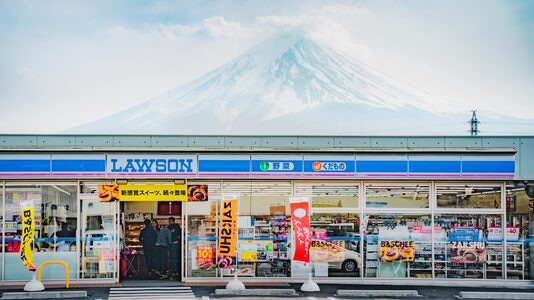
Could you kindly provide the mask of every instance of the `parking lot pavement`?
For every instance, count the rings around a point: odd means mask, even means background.
[[[256,300],[286,300],[290,299],[301,300],[333,300],[356,299],[395,300],[393,299],[416,300],[457,300],[461,292],[483,292],[484,299],[504,293],[516,293],[529,294],[534,298],[534,288],[522,287],[524,288],[502,288],[453,286],[443,287],[431,286],[367,285],[333,284],[319,284],[321,290],[318,292],[304,292],[300,291],[301,283],[287,284],[286,288],[292,288],[297,292],[297,296],[283,297],[255,296]],[[362,297],[344,297],[337,295],[338,290],[376,290],[380,291],[401,290],[417,290],[418,297],[402,297],[384,296]],[[222,299],[228,300],[247,299],[251,299],[251,297],[223,296],[215,295],[215,288],[224,288],[224,286],[209,286],[195,285],[190,287],[197,300]],[[83,290],[87,291],[88,295],[87,299],[95,300],[100,299],[108,299],[110,292],[110,288],[102,287],[94,287],[92,288],[75,288],[75,290]],[[267,286],[255,286],[250,288],[270,288]],[[14,289],[4,290],[0,286],[0,292],[10,291]],[[279,285],[273,288],[280,288]],[[46,289],[49,290],[59,290],[57,289]]]

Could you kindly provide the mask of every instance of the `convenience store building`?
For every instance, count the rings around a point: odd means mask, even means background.
[[[311,273],[316,282],[415,284],[449,284],[453,282],[475,286],[492,285],[531,285],[534,277],[534,249],[531,245],[534,192],[534,137],[369,137],[329,136],[192,136],[16,135],[0,135],[0,211],[3,248],[0,253],[0,283],[4,285],[21,284],[32,278],[21,262],[19,253],[21,201],[33,201],[36,227],[33,254],[37,265],[48,260],[64,260],[69,267],[71,281],[81,284],[110,283],[148,276],[138,237],[144,218],[156,219],[164,227],[169,216],[175,216],[182,228],[181,268],[183,281],[227,281],[236,271],[243,280],[301,282]],[[228,195],[237,195],[239,206],[238,256],[234,270],[218,268],[212,261],[217,248],[218,202]],[[311,208],[311,225],[314,236],[310,264],[305,266],[291,260],[291,224],[289,204],[292,197],[308,197]],[[194,197],[196,201],[174,201],[154,192],[137,201],[100,201],[99,194],[102,184],[133,191],[140,187],[152,191],[172,188]],[[43,282],[63,282],[66,276],[60,266],[47,266],[43,271]],[[70,236],[57,235],[63,225]]]

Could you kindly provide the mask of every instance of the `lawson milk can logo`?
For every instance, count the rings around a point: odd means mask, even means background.
[[[108,171],[111,173],[183,173],[193,173],[195,168],[195,161],[193,157],[185,156],[187,157],[165,156],[151,156],[147,157],[141,156],[116,156],[114,157],[108,157]]]

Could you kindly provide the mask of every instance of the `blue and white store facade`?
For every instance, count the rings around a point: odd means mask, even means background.
[[[2,247],[0,254],[0,284],[15,285],[29,281],[32,275],[21,262],[19,251],[21,202],[32,200],[35,212],[35,238],[32,247],[36,265],[48,260],[63,260],[69,267],[71,283],[114,283],[131,278],[145,278],[147,272],[138,236],[144,218],[159,220],[162,227],[170,215],[174,216],[182,226],[181,272],[184,281],[226,281],[236,272],[243,280],[300,282],[311,274],[317,282],[416,284],[449,284],[455,282],[476,286],[489,285],[530,285],[534,276],[532,237],[534,166],[534,137],[450,137],[198,136],[60,136],[6,135],[0,138],[0,211]],[[237,195],[239,205],[238,255],[234,270],[217,268],[213,262],[218,236],[217,204],[224,195]],[[202,189],[202,201],[161,201],[156,194],[142,201],[99,201],[99,185],[115,185],[123,187],[184,185]],[[291,261],[291,222],[288,203],[292,197],[308,197],[311,204],[311,225],[313,233],[311,264],[304,266]],[[62,266],[46,266],[42,276],[44,282],[62,282],[66,278]]]

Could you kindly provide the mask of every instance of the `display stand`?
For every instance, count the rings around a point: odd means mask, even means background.
[[[30,291],[28,292],[39,291],[43,291],[45,288],[41,281],[40,283],[36,278],[36,273],[37,272],[33,271],[32,279],[30,282],[26,283],[24,287],[24,291]]]

